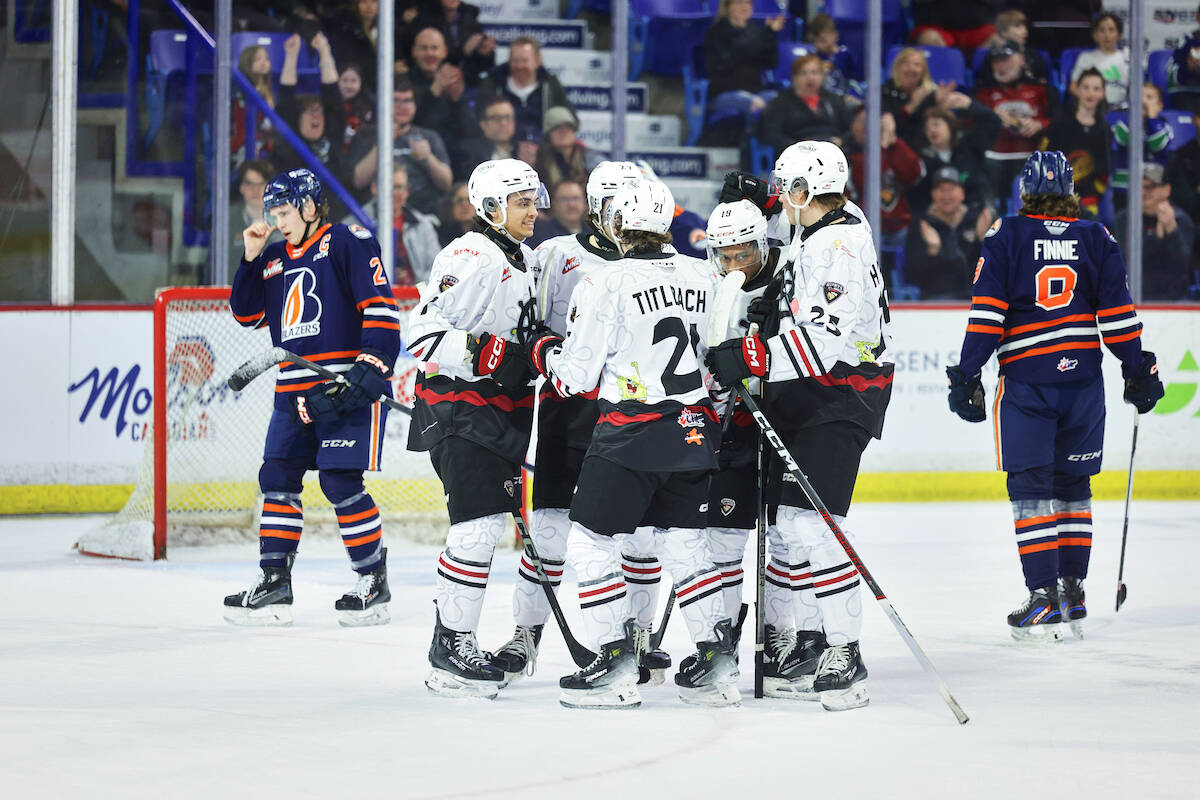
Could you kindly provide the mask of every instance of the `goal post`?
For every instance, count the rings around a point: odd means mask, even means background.
[[[145,560],[164,558],[170,545],[256,540],[260,502],[257,478],[273,404],[276,367],[236,394],[224,382],[237,366],[271,346],[267,331],[244,329],[229,312],[229,287],[177,287],[159,291],[153,309],[153,391],[151,428],[135,487],[128,501],[113,519],[81,536],[76,548],[87,555]],[[392,411],[387,420],[382,470],[365,472],[365,481],[383,516],[386,535],[417,541],[440,542],[449,526],[442,488],[426,454],[406,450],[409,416]],[[336,531],[336,516],[320,490],[315,471],[306,476],[303,494],[305,536]],[[411,405],[418,362],[403,353],[395,366],[392,388],[396,400]],[[402,322],[419,297],[415,287],[396,288]]]

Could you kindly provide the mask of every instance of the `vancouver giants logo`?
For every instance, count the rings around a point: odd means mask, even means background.
[[[307,268],[302,267],[287,271],[286,277],[290,281],[286,292],[281,321],[281,341],[318,335],[320,331],[320,321],[322,310],[321,302],[315,293],[316,281],[314,273]]]

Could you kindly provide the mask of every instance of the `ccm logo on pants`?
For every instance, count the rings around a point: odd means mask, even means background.
[[[1102,450],[1089,453],[1073,454],[1068,455],[1067,460],[1073,462],[1079,462],[1092,460],[1100,458],[1102,454]]]
[[[329,439],[327,440],[322,440],[320,446],[323,448],[346,448],[355,447],[357,440],[333,439]]]

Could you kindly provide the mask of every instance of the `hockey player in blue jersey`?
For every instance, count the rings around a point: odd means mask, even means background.
[[[343,375],[343,381],[327,382],[311,371],[285,362],[280,367],[259,480],[263,501],[259,532],[261,577],[246,591],[225,597],[225,618],[239,625],[287,625],[291,623],[291,568],[300,539],[303,517],[300,494],[305,471],[318,469],[321,489],[334,507],[352,568],[360,575],[356,587],[334,603],[344,626],[386,624],[389,593],[379,511],[363,484],[363,471],[380,469],[386,409],[377,399],[390,391],[389,379],[400,348],[399,315],[374,237],[363,227],[329,223],[321,184],[309,170],[297,169],[277,176],[264,190],[264,207],[270,221],[254,223],[242,233],[246,250],[233,282],[230,305],[235,318],[246,328],[269,328],[273,343]],[[286,240],[267,245],[268,237],[277,227]]]
[[[1086,613],[1082,581],[1087,577],[1092,535],[1090,476],[1100,472],[1105,418],[1100,343],[1121,361],[1125,381],[1124,400],[1146,414],[1164,394],[1153,353],[1142,350],[1140,324],[1129,293],[1124,263],[1114,238],[1101,223],[1080,219],[1071,166],[1061,151],[1032,153],[1021,174],[1021,214],[997,221],[986,235],[975,276],[971,309],[958,366],[948,367],[950,409],[969,422],[981,422],[986,416],[980,370],[995,351],[999,362],[999,377],[993,409],[998,468],[1006,471],[1018,550],[1030,598],[1007,617],[1016,640],[1061,641],[1064,622],[1079,636]]]

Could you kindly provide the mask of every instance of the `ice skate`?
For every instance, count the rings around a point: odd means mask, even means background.
[[[1050,644],[1062,642],[1060,598],[1056,585],[1037,589],[1031,592],[1024,604],[1008,615],[1007,621],[1014,639],[1025,643]]]
[[[1074,577],[1061,577],[1059,586],[1062,618],[1074,636],[1079,639],[1083,639],[1083,622],[1087,615],[1087,611],[1085,603],[1085,594],[1082,580]]]
[[[517,680],[523,675],[534,675],[537,656],[544,625],[524,626],[518,625],[512,638],[491,656],[491,664],[504,672],[505,676],[501,684],[502,689]]]
[[[388,586],[386,565],[387,547],[382,549],[381,560],[377,568],[370,573],[360,574],[356,587],[335,602],[335,608],[339,613],[339,624],[345,627],[355,627],[387,624],[391,620],[386,606],[391,598]]]
[[[490,699],[497,697],[505,672],[489,663],[489,654],[480,650],[474,633],[454,631],[444,627],[440,621],[440,613],[436,613],[434,634],[429,653],[431,668],[425,682],[427,687],[432,693],[446,697],[479,697]]]
[[[227,622],[241,626],[290,626],[293,622],[291,607],[293,602],[291,582],[291,569],[296,554],[292,553],[287,556],[284,567],[263,567],[262,574],[248,590],[224,598],[224,617]]]
[[[641,698],[637,688],[638,672],[636,651],[633,639],[634,624],[630,620],[625,627],[626,635],[624,639],[602,645],[599,653],[592,663],[578,672],[560,679],[560,704],[567,708],[610,709],[634,708],[640,706]]]
[[[685,703],[708,706],[732,706],[740,704],[741,696],[736,684],[739,673],[734,654],[732,622],[726,618],[715,626],[716,640],[698,643],[697,652],[684,659],[675,678],[680,697]]]
[[[638,685],[658,686],[665,682],[665,672],[672,664],[669,654],[660,649],[651,650],[651,632],[649,627],[634,626],[634,643],[638,658],[639,678]]]
[[[781,699],[816,701],[820,699],[813,687],[819,659],[825,647],[824,634],[818,631],[797,631],[790,629],[779,629],[765,625],[763,665],[763,696]]]
[[[817,665],[813,687],[825,710],[834,711],[848,710],[865,706],[870,702],[866,684],[868,672],[861,659],[858,641],[846,644],[828,646],[821,655]]]

